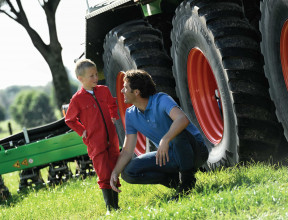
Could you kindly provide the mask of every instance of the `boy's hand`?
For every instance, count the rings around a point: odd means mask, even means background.
[[[87,136],[87,131],[85,129],[82,135],[82,138],[86,138]]]
[[[111,118],[112,123],[115,124],[116,122],[116,118]]]
[[[115,174],[117,173],[112,172],[110,180],[110,184],[111,186],[114,191],[120,193],[121,191],[116,185],[118,181],[118,176],[120,175]]]

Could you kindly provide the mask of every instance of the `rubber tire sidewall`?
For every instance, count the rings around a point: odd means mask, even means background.
[[[109,63],[104,62],[105,70],[110,74],[106,74],[106,84],[109,88],[113,96],[116,97],[116,80],[117,76],[120,71],[126,71],[130,69],[137,69],[137,67],[134,61],[131,57],[129,53],[129,51],[125,50],[125,48],[122,41],[117,42],[117,38],[113,37],[114,38],[110,38],[110,48],[113,48],[111,52],[112,52],[109,62]],[[120,145],[123,146],[125,135],[125,133],[123,125],[121,120],[117,120],[115,124],[119,140]]]
[[[284,0],[265,0],[261,3],[262,15],[260,23],[260,30],[262,34],[261,50],[264,57],[265,62],[265,66],[264,68],[266,76],[268,79],[270,87],[270,91],[271,97],[275,104],[276,108],[276,114],[279,120],[284,128],[284,133],[287,140],[288,140],[288,113],[287,109],[288,103],[288,94],[284,79],[283,74],[280,55],[280,43],[281,31],[283,26],[285,22],[288,18],[288,2]]]
[[[238,148],[239,143],[237,133],[237,126],[236,117],[234,113],[232,98],[228,88],[226,72],[223,68],[220,54],[210,37],[211,32],[207,30],[206,25],[204,25],[196,14],[192,13],[190,17],[183,15],[181,19],[177,20],[181,22],[174,26],[175,32],[178,32],[177,36],[173,36],[176,42],[172,42],[172,55],[174,64],[173,69],[174,76],[176,80],[177,90],[176,90],[182,106],[184,110],[195,125],[197,126],[205,140],[205,142],[209,149],[209,155],[208,162],[209,166],[218,166],[218,164],[228,163],[228,166],[235,164],[239,161]],[[214,146],[205,136],[197,120],[192,104],[187,83],[187,60],[189,52],[194,47],[198,48],[203,52],[207,59],[214,74],[220,94],[222,102],[224,126],[223,136],[221,142]]]

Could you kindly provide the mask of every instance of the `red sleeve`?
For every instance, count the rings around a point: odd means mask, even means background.
[[[116,98],[113,97],[108,87],[107,88],[107,92],[106,90],[107,97],[106,95],[107,99],[107,100],[109,111],[111,118],[116,118],[118,120],[119,118],[117,110],[117,107]]]
[[[79,117],[80,111],[78,104],[77,106],[77,101],[74,101],[76,100],[72,98],[69,105],[65,118],[65,120],[66,124],[80,136],[82,136],[83,132],[84,132],[85,128],[79,121]]]

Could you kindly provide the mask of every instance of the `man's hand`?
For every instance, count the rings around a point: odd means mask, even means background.
[[[168,153],[169,147],[169,142],[168,142],[163,139],[161,139],[159,145],[156,155],[156,165],[162,166],[163,165],[161,164],[166,165],[166,159],[168,163],[169,161],[169,157]]]
[[[117,173],[112,172],[110,180],[110,184],[113,190],[119,193],[122,191],[116,186],[117,184],[119,175],[115,174]]]

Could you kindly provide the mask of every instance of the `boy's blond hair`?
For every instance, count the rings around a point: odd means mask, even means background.
[[[83,59],[78,61],[77,61],[76,65],[75,70],[76,77],[81,76],[83,76],[85,73],[85,69],[88,68],[93,67],[97,68],[96,64],[91,60],[89,59]]]

